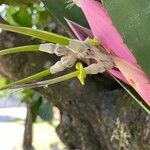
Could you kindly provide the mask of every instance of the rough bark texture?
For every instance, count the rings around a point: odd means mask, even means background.
[[[68,148],[70,150],[80,149],[81,150],[150,150],[150,116],[136,104],[128,94],[124,90],[108,77],[106,77],[103,75],[97,75],[95,76],[91,76],[87,78],[85,86],[82,86],[77,79],[73,79],[59,84],[53,85],[46,89],[42,88],[35,89],[41,93],[48,99],[52,101],[61,111],[61,121],[59,125],[56,130],[60,138]],[[42,70],[49,64],[53,63],[56,59],[46,54],[40,53],[33,53],[28,53],[16,54],[3,57],[0,57],[0,73],[12,79],[16,80],[33,74]],[[2,32],[0,35],[0,49],[7,47],[11,47],[28,44],[34,43],[36,42],[28,37],[22,36],[10,33]]]

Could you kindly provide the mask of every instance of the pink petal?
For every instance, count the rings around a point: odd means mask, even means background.
[[[65,18],[65,19],[69,26],[72,30],[76,36],[79,40],[84,40],[89,37],[89,38],[93,38],[94,37],[92,32],[90,32],[92,31],[76,23]]]
[[[136,59],[123,41],[122,37],[121,36],[117,30],[113,25],[111,20],[103,6],[102,7],[101,3],[95,0],[80,0],[80,6],[84,13],[88,21],[92,31],[95,37],[99,39],[102,43],[103,46],[111,52],[115,54],[117,56],[126,60],[127,60],[132,63],[136,63]]]
[[[150,107],[150,81],[149,79],[141,68],[140,66],[131,64],[132,63],[127,62],[127,61],[120,58],[114,56],[113,59],[117,67],[122,73],[131,86],[134,88],[145,101]]]
[[[108,70],[108,72],[115,76],[117,78],[124,82],[124,83],[129,84],[125,77],[123,75],[119,70],[111,69],[112,70]]]

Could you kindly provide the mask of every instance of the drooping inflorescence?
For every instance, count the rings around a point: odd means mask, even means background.
[[[54,65],[51,68],[51,73],[56,73],[60,71],[62,71],[66,68],[67,68],[73,67],[77,60],[84,62],[94,70],[99,67],[99,71],[96,73],[100,72],[101,73],[105,71],[114,67],[114,63],[113,62],[110,54],[105,51],[103,47],[99,44],[96,45],[93,39],[93,43],[92,44],[92,39],[89,39],[89,38],[84,41],[80,41],[75,39],[70,40],[69,45],[65,46],[60,45],[51,43],[41,44],[39,48],[40,51],[45,52],[51,54],[56,54],[56,55],[61,57],[60,61],[59,61]],[[93,72],[89,72],[88,70],[88,74],[93,74]],[[91,65],[93,66],[90,66]]]
[[[93,74],[102,73],[108,70],[113,68],[115,66],[111,57],[112,55],[106,52],[106,50],[100,45],[99,41],[95,39],[91,39],[87,38],[85,41],[81,41],[76,39],[72,39],[70,40],[68,45],[67,46],[63,46],[59,44],[48,43],[40,44],[39,49],[39,51],[45,52],[50,54],[54,54],[60,57],[61,57],[59,61],[57,61],[54,65],[49,68],[49,73],[54,74],[60,72],[66,69],[66,68],[70,68],[74,66],[76,64],[76,67],[77,71],[71,73],[57,78],[38,82],[28,84],[24,84],[24,83],[28,83],[28,78],[23,79],[18,82],[14,83],[11,84],[1,88],[1,90],[4,89],[11,89],[30,88],[41,87],[45,85],[47,86],[51,84],[57,83],[68,79],[76,77],[80,80],[81,84],[84,84],[84,78],[85,78],[87,74]],[[86,62],[84,63],[88,66],[87,67],[83,67],[81,63],[76,63],[79,59],[80,62]],[[34,75],[30,78],[33,79]]]
[[[51,84],[57,83],[71,78],[78,77],[78,78],[83,86],[84,84],[84,80],[87,74],[93,74],[102,73],[108,70],[113,68],[115,66],[112,59],[110,54],[106,52],[104,48],[94,39],[93,40],[88,38],[84,41],[80,41],[75,39],[70,40],[69,44],[67,46],[63,46],[58,44],[49,43],[41,44],[39,48],[40,51],[45,52],[51,54],[55,54],[60,57],[61,57],[60,61],[57,61],[54,65],[50,67],[50,71],[52,75],[53,74],[64,70],[67,68],[71,68],[76,64],[76,66],[77,71],[71,73],[63,76],[57,77],[58,78],[43,81],[30,84],[18,85],[20,86],[17,85],[10,87],[11,89],[22,88],[28,88],[41,87],[46,85],[47,86]],[[79,60],[86,63],[88,67],[83,68],[83,65],[80,63],[75,64],[77,60]]]

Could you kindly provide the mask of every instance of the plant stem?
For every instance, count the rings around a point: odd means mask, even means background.
[[[3,49],[5,50],[0,50],[0,56],[10,54],[22,52],[35,51],[39,51],[39,45],[30,45],[26,46],[22,46],[13,48]]]
[[[20,85],[22,84],[19,85],[15,83],[14,84],[10,84],[6,87],[7,86],[0,88],[0,90],[3,90],[7,88],[10,89],[16,89],[25,88],[23,89],[27,88],[31,88],[42,87],[58,83],[72,78],[77,77],[77,76],[79,73],[79,71],[75,71],[70,73],[56,78],[48,80],[36,82],[37,83],[25,84]]]
[[[0,87],[0,90],[3,90],[15,85],[28,83],[38,79],[42,78],[51,74],[50,69],[46,69],[48,70],[45,70],[34,75],[28,77],[15,82],[14,82],[2,87]]]

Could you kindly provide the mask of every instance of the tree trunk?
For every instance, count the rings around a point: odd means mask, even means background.
[[[48,87],[47,89],[43,88],[38,88],[36,89],[48,99],[52,101],[61,111],[61,120],[59,125],[56,130],[60,138],[68,148],[69,150],[73,150],[77,149],[82,150],[150,150],[150,117],[143,109],[139,107],[131,97],[114,81],[109,77],[100,74],[93,76],[89,76],[86,80],[85,86],[82,86],[77,79],[73,79],[54,85]],[[16,80],[33,74],[43,70],[47,64],[53,64],[56,59],[54,56],[49,56],[48,54],[38,53],[28,52],[30,53],[19,54],[15,54],[3,57],[0,58],[0,73],[12,79]],[[35,42],[28,37],[18,35],[10,33],[2,32],[0,36],[0,45],[1,49],[5,47],[12,47],[22,45],[30,44]]]
[[[26,150],[34,150],[34,149],[32,145],[32,118],[31,109],[30,104],[31,106],[30,102],[27,102],[26,104],[27,112],[25,122],[24,136],[23,141],[23,149]]]

